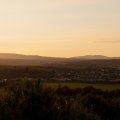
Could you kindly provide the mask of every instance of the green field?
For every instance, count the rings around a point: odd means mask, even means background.
[[[65,87],[66,86],[73,89],[78,88],[84,88],[90,86],[94,87],[98,89],[107,90],[111,90],[120,89],[120,84],[96,84],[82,83],[59,83],[61,84],[57,83],[45,83],[44,85],[47,87],[58,88],[58,86]]]

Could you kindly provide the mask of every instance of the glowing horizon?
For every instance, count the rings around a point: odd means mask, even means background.
[[[109,0],[111,1],[105,0],[65,0],[57,1],[53,0],[51,1],[47,0],[41,1],[43,0],[24,0],[18,1],[14,0],[8,1],[10,0],[0,0],[0,32],[1,33],[0,38],[0,53],[14,53],[32,55],[50,56],[57,57],[67,57],[87,55],[100,55],[111,56],[115,57],[116,56],[120,56],[120,6],[120,0]]]

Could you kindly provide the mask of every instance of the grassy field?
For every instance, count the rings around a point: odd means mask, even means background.
[[[73,89],[78,88],[84,88],[88,86],[90,86],[94,87],[98,89],[107,90],[111,90],[120,89],[120,84],[96,84],[82,83],[59,83],[61,84],[57,83],[45,83],[44,85],[47,87],[58,88],[58,86],[64,87],[65,86],[66,86]]]

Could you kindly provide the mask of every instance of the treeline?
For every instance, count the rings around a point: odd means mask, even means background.
[[[103,91],[99,89],[96,89],[92,87],[87,87],[83,89],[71,89],[67,87],[60,88],[60,84],[57,89],[49,88],[45,87],[43,83],[39,80],[35,80],[33,81],[23,81],[11,83],[12,82],[5,83],[1,85],[0,90],[0,120],[120,120],[120,90],[108,91]]]

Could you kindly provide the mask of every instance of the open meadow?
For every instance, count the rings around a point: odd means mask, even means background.
[[[90,86],[91,86],[97,89],[108,90],[109,90],[112,91],[110,90],[120,89],[120,84],[104,84],[90,83],[81,83],[77,82],[79,83],[65,82],[60,83],[54,82],[53,83],[51,82],[49,83],[44,83],[45,86],[48,87],[56,88],[61,87],[68,87],[72,89],[80,88],[84,88]]]

